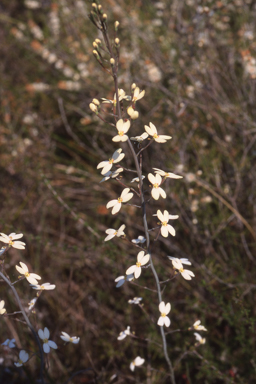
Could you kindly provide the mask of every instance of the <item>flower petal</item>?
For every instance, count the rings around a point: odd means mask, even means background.
[[[43,344],[43,349],[45,353],[49,353],[50,351],[50,347],[48,343],[49,342]]]
[[[117,202],[115,206],[113,208],[111,213],[114,215],[115,214],[120,211],[121,207],[122,204],[118,202]]]
[[[141,261],[141,265],[143,265],[147,264],[150,258],[150,255],[148,254],[146,254]]]
[[[56,343],[54,341],[50,340],[49,339],[48,343],[50,347],[50,348],[57,349],[58,348]]]
[[[126,275],[129,275],[134,273],[136,268],[137,268],[136,265],[133,265],[126,270]]]
[[[141,275],[141,267],[137,267],[137,265],[134,272],[134,276],[136,279],[140,277],[139,276]]]
[[[166,327],[169,327],[171,323],[170,319],[167,315],[165,318],[164,316],[164,322]]]
[[[164,324],[164,317],[160,316],[157,323],[159,326],[163,326]]]

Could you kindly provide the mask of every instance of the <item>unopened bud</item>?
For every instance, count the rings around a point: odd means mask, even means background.
[[[98,5],[98,10],[101,11],[102,9],[102,5]]]
[[[110,59],[110,64],[113,66],[115,63],[115,59],[113,58]]]
[[[97,59],[99,59],[99,55],[97,51],[95,50],[93,50],[93,54],[95,55]]]
[[[101,40],[97,38],[96,40],[95,38],[95,43],[98,43],[96,44],[101,45]]]
[[[96,10],[97,10],[97,4],[96,3],[92,3],[92,7]]]
[[[105,12],[102,16],[102,17],[104,21],[107,20],[107,14]]]
[[[136,83],[133,83],[131,87],[131,88],[133,91],[136,87]]]
[[[98,109],[97,110],[97,106],[93,103],[91,103],[90,102],[89,107],[92,111],[96,113]]]
[[[118,46],[120,43],[120,39],[118,38],[115,39],[115,44]]]
[[[96,50],[98,48],[98,44],[94,41],[93,44],[93,46]]]
[[[117,20],[114,25],[115,27],[116,32],[117,31],[119,26],[119,22]]]
[[[137,119],[139,116],[139,112],[134,110],[131,106],[129,107],[128,107],[127,111],[128,115],[132,118],[130,119]]]
[[[96,105],[99,106],[100,104],[99,100],[95,98],[91,101]]]

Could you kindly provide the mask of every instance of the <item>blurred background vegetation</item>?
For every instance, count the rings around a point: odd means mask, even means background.
[[[6,259],[6,269],[12,281],[17,279],[16,264],[22,260],[46,281],[56,284],[56,290],[42,294],[31,319],[36,328],[47,326],[60,349],[50,352],[48,365],[49,383],[63,383],[76,371],[91,368],[72,379],[73,383],[110,383],[113,374],[115,383],[168,383],[167,370],[161,347],[156,294],[142,288],[156,289],[150,271],[146,268],[138,282],[141,287],[130,284],[117,289],[113,280],[133,264],[138,249],[132,249],[129,241],[144,233],[139,211],[128,205],[115,217],[104,206],[122,190],[114,180],[100,184],[101,176],[96,167],[100,161],[108,159],[117,147],[111,140],[113,132],[89,110],[88,105],[94,97],[113,98],[114,90],[111,78],[101,70],[92,54],[92,42],[100,35],[88,18],[92,3],[84,0],[2,0],[0,6],[0,143],[1,205],[0,232],[23,232],[27,246],[24,252],[12,248]],[[148,174],[155,167],[184,175],[182,180],[165,182],[168,199],[152,203],[148,211],[150,226],[156,226],[150,215],[161,209],[180,216],[174,224],[177,234],[175,238],[160,238],[153,246],[154,259],[161,281],[167,280],[174,273],[166,256],[187,257],[192,261],[196,277],[189,283],[180,276],[166,285],[163,298],[172,304],[171,316],[172,324],[167,337],[169,355],[174,363],[177,384],[230,383],[254,384],[256,376],[255,338],[256,190],[256,82],[256,45],[255,36],[256,4],[254,0],[166,0],[158,1],[106,0],[101,3],[108,15],[110,34],[115,20],[120,22],[120,86],[128,93],[133,82],[146,91],[146,95],[138,104],[140,119],[135,121],[132,136],[142,133],[144,125],[152,121],[161,132],[174,138],[166,144],[153,144],[145,154],[143,174]],[[37,379],[38,365],[34,357],[21,372],[13,368],[14,353],[1,347],[1,383],[33,383]],[[11,317],[1,317],[0,341],[15,337],[18,347],[33,351],[34,343],[24,324]],[[206,344],[194,350],[194,333],[187,330],[198,318],[208,328]],[[116,239],[103,243],[106,228],[118,228],[122,223],[126,224],[127,240]],[[1,283],[0,292],[9,313],[18,309],[9,290]],[[81,337],[80,344],[64,346],[59,337],[61,331]],[[17,286],[25,306],[33,297],[33,293],[24,281]],[[139,339],[128,338],[119,342],[116,337],[129,325]],[[129,370],[129,364],[139,354],[147,362],[133,373]],[[127,304],[135,296],[143,297],[143,307]],[[126,166],[133,167],[133,162],[126,157]]]

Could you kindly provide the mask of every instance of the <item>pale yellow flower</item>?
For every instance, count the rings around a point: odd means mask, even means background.
[[[117,121],[116,126],[116,127],[118,131],[118,135],[114,136],[112,140],[112,141],[117,142],[124,142],[128,140],[128,136],[126,134],[128,131],[130,127],[130,122],[129,120],[125,121],[122,119],[121,119]]]
[[[152,184],[153,187],[151,191],[151,194],[154,199],[157,200],[159,199],[160,195],[164,198],[166,198],[166,194],[165,192],[160,186],[162,182],[162,179],[160,175],[158,174],[154,175],[150,173],[148,175],[148,179]]]
[[[146,131],[156,142],[160,143],[164,143],[168,140],[172,138],[171,136],[163,135],[158,135],[157,129],[156,128],[154,124],[150,122],[148,127],[146,124],[144,127]]]

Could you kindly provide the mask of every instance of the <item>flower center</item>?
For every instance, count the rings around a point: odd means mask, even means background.
[[[162,222],[162,226],[167,226],[167,221],[163,221],[165,222]]]
[[[158,185],[160,184],[157,183],[153,184],[154,189],[155,188],[158,188],[160,186]]]
[[[26,278],[30,276],[30,273],[29,272],[25,272],[24,275]]]
[[[159,135],[155,134],[153,136],[154,140],[155,139],[159,137]]]
[[[120,196],[118,199],[118,203],[121,203],[123,200]]]
[[[46,337],[44,340],[43,338],[43,343],[48,343],[48,339]]]
[[[109,159],[109,164],[113,164],[114,160],[113,158],[111,159]]]
[[[166,317],[166,314],[164,313],[161,314],[162,317]]]
[[[136,266],[139,267],[141,267],[141,263],[140,262],[136,262]]]
[[[124,135],[124,131],[119,131],[118,135],[119,133],[119,136],[123,136]]]

